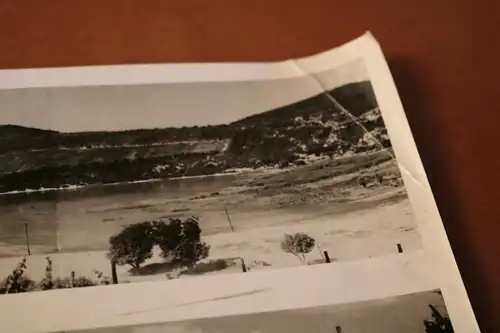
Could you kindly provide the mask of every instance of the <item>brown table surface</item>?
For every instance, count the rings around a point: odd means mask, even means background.
[[[483,333],[500,331],[500,292],[500,260],[494,258],[500,248],[500,131],[499,124],[500,84],[496,81],[500,73],[500,0],[465,1],[384,0],[358,1],[311,0],[305,1],[279,0],[245,1],[213,0],[135,0],[60,0],[42,1],[0,0],[0,68],[44,67],[107,64],[166,62],[267,61],[310,55],[339,45],[370,30],[381,43],[391,66],[461,271]]]

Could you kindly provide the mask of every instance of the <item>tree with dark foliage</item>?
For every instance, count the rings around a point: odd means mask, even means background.
[[[178,265],[190,267],[200,260],[207,258],[210,250],[210,246],[201,240],[201,229],[199,226],[199,219],[196,217],[190,217],[184,220],[177,218],[171,218],[168,223],[161,221],[153,221],[154,229],[154,240],[161,250],[162,257],[169,262]]]
[[[134,269],[138,270],[143,263],[148,259],[152,257],[152,253],[154,242],[152,235],[152,224],[148,221],[145,222],[129,225],[123,228],[121,232],[109,238],[110,248],[108,254],[108,258],[113,261],[118,265],[131,265]]]
[[[161,255],[166,261],[175,265],[186,266],[188,267],[193,265],[197,262],[208,257],[210,246],[201,240],[201,229],[199,226],[199,221],[197,217],[190,217],[184,220],[177,218],[170,218],[167,222],[163,221],[147,221],[126,226],[120,233],[114,236],[110,237],[110,249],[108,255],[109,259],[116,262],[117,265],[131,265],[135,270],[139,270],[141,265],[148,259],[152,257],[153,246],[158,246],[161,251]]]

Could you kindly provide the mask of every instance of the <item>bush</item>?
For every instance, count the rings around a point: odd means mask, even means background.
[[[154,229],[153,233],[155,242],[159,247],[161,251],[161,256],[167,261],[177,265],[191,267],[197,262],[208,257],[210,249],[210,246],[201,240],[201,229],[199,226],[199,219],[195,217],[191,217],[184,220],[176,218],[171,218],[168,223],[157,221],[153,222]]]
[[[288,234],[285,234],[283,239],[281,243],[281,249],[287,253],[293,254],[301,260],[304,264],[308,264],[305,258],[305,254],[310,253],[315,245],[315,239],[304,233],[299,232],[292,235]]]
[[[26,268],[26,258],[23,259],[17,266],[12,273],[3,280],[0,284],[0,294],[17,293],[21,293],[35,290],[37,283],[24,275]]]
[[[145,222],[139,223],[126,226],[120,233],[114,236],[110,237],[109,241],[110,245],[110,249],[108,253],[108,258],[112,261],[116,262],[117,265],[123,265],[127,264],[138,270],[141,264],[152,257],[152,250],[154,245],[154,241],[152,235],[152,224],[147,221]]]
[[[53,285],[54,285],[53,289],[74,288],[87,287],[101,285],[107,285],[111,284],[109,277],[105,277],[102,272],[94,271],[94,272],[98,280],[94,280],[88,277],[84,276],[77,276],[74,270],[69,277],[58,278],[54,279]]]
[[[454,331],[449,317],[441,315],[437,309],[433,306],[429,304],[432,314],[432,320],[424,320],[425,333],[453,333]]]
[[[87,277],[81,276],[77,277],[75,272],[72,272],[70,276],[70,277],[59,278],[54,279],[54,285],[53,289],[63,289],[72,288],[87,287],[99,285],[96,283],[91,279]]]
[[[52,261],[50,257],[46,257],[47,264],[46,265],[45,274],[44,278],[40,281],[39,286],[40,290],[47,290],[54,289],[54,280],[52,274],[53,269],[52,268]]]
[[[17,293],[58,289],[73,288],[93,286],[110,284],[110,279],[100,272],[94,271],[96,278],[95,280],[84,276],[78,276],[73,271],[69,277],[53,277],[52,260],[48,257],[45,271],[45,275],[38,283],[24,276],[24,273],[27,268],[26,262],[26,258],[23,259],[12,273],[0,283],[0,294]]]

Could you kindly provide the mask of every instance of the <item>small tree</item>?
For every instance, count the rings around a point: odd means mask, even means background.
[[[114,236],[110,237],[109,241],[110,245],[110,249],[108,253],[108,258],[113,261],[115,261],[117,265],[123,265],[127,264],[132,266],[136,270],[148,259],[152,257],[152,250],[154,245],[154,241],[152,235],[152,226],[151,222],[148,221],[126,226],[120,233]]]
[[[36,288],[36,282],[32,280],[24,275],[26,268],[26,258],[23,258],[21,262],[17,266],[10,275],[5,278],[0,284],[0,294],[17,293],[21,293],[31,291]]]
[[[283,239],[281,243],[281,249],[286,252],[294,255],[305,264],[308,264],[304,255],[311,252],[315,245],[315,239],[304,233],[299,232],[292,235],[290,234],[285,234]]]
[[[424,320],[425,333],[453,333],[454,331],[449,317],[441,315],[437,309],[433,306],[429,304],[432,314],[432,320]]]
[[[184,220],[176,218],[171,218],[168,223],[160,221],[153,221],[155,242],[161,250],[161,254],[164,259],[176,265],[191,267],[199,261],[208,257],[210,246],[201,240],[201,229],[199,226],[199,219],[196,217],[191,217]]]
[[[54,281],[52,271],[53,273],[52,263],[52,259],[51,261],[50,257],[46,257],[47,264],[46,265],[45,274],[44,278],[40,281],[39,286],[40,290],[48,290],[53,289],[56,287]]]

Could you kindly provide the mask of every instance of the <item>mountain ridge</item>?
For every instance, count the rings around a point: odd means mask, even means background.
[[[0,192],[13,191],[21,189],[54,188],[67,184],[92,184],[214,174],[237,168],[284,167],[308,164],[319,158],[331,158],[392,147],[369,80],[348,84],[294,103],[243,118],[227,124],[185,127],[173,127],[107,132],[98,131],[94,132],[63,133],[52,131],[36,131],[10,127],[8,135],[0,127]],[[352,114],[348,115],[332,102],[332,97]],[[27,137],[28,132],[36,134]]]
[[[112,137],[117,137],[119,142],[121,136],[132,136],[131,140],[134,141],[134,135],[136,140],[143,142],[148,140],[141,140],[140,136],[146,133],[159,133],[160,138],[165,134],[169,136],[168,132],[174,136],[173,141],[181,138],[174,138],[184,131],[199,131],[199,135],[195,135],[194,139],[199,139],[199,136],[204,136],[203,129],[214,128],[245,127],[256,122],[262,125],[269,125],[261,120],[265,118],[271,119],[276,116],[281,117],[284,111],[297,116],[307,112],[309,107],[331,107],[331,100],[326,95],[332,96],[341,104],[349,103],[349,110],[355,117],[361,113],[359,103],[353,103],[357,97],[363,99],[361,103],[369,103],[376,107],[376,100],[368,95],[350,91],[354,85],[371,92],[371,86],[369,81],[360,81],[347,84],[326,92],[296,102],[239,119],[225,124],[198,126],[166,127],[146,128],[122,130],[100,131],[65,132],[48,129],[43,129],[12,124],[0,125],[0,152],[30,149],[47,149],[59,145],[67,147],[76,147],[94,141],[101,141],[99,145],[105,145],[106,137],[113,141]],[[18,141],[20,135],[30,135],[37,134],[36,139],[40,140],[45,139],[46,143],[38,142],[25,138],[25,142],[12,142],[13,135]]]

